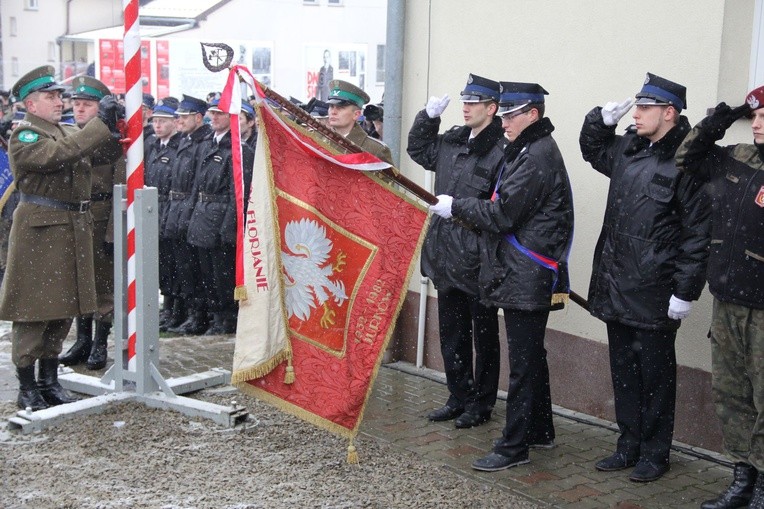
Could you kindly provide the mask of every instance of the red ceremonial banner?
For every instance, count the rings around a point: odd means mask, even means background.
[[[330,154],[329,145],[316,140],[262,103],[259,107],[260,129],[250,210],[271,210],[274,216],[271,230],[263,217],[257,217],[257,260],[245,262],[259,267],[269,265],[261,261],[270,239],[280,250],[278,258],[281,292],[273,292],[271,299],[280,298],[283,314],[240,310],[240,323],[246,311],[249,320],[261,330],[274,331],[279,327],[261,327],[261,320],[284,320],[289,348],[280,348],[276,366],[265,359],[235,360],[233,380],[239,388],[300,417],[347,437],[355,437],[383,354],[391,336],[423,238],[428,215],[425,207],[377,178],[373,173],[349,169],[305,149],[305,143]],[[258,376],[246,376],[248,366],[268,366],[269,372]],[[258,207],[253,201],[259,196],[271,196],[271,207]],[[269,193],[255,192],[255,186],[272,186]],[[241,342],[254,341],[251,337],[237,337],[237,351]],[[248,295],[257,294],[250,286],[253,281],[247,281]],[[289,368],[294,368],[294,382],[291,378]]]

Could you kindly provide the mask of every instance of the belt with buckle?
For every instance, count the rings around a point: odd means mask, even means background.
[[[200,191],[198,197],[200,202],[211,202],[226,203],[230,201],[230,198],[228,194],[207,194]]]
[[[169,196],[170,200],[182,200],[190,196],[190,193],[186,192],[170,191]]]
[[[43,196],[28,194],[20,192],[20,202],[24,203],[25,202],[57,209],[83,213],[89,211],[91,203],[89,200],[78,202],[69,202]]]

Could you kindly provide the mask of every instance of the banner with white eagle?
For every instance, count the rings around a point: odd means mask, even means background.
[[[327,140],[296,123],[264,101],[259,90],[259,133],[252,187],[243,234],[244,282],[248,299],[240,301],[232,381],[238,388],[297,416],[351,439],[356,435],[373,382],[394,327],[423,238],[427,217],[427,208],[377,177],[374,172],[358,171],[390,166],[367,153],[338,155]]]

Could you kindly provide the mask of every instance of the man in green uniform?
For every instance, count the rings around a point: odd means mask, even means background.
[[[77,339],[74,345],[59,359],[61,363],[68,366],[87,362],[88,369],[101,369],[106,365],[107,339],[112,326],[114,306],[113,226],[112,207],[113,187],[115,183],[125,183],[126,175],[125,159],[121,157],[112,163],[109,158],[96,154],[93,158],[90,211],[93,217],[93,252],[97,310],[95,315],[77,317]],[[76,77],[72,83],[73,89],[72,95],[74,119],[77,126],[81,128],[98,115],[100,99],[112,94],[100,80],[87,76]],[[95,317],[95,339],[93,335],[93,323]]]
[[[118,140],[117,118],[121,108],[115,99],[100,105],[99,115],[81,128],[59,124],[63,107],[61,96],[63,87],[55,82],[53,66],[42,66],[27,73],[13,86],[12,93],[22,101],[27,110],[25,118],[13,133],[9,144],[10,164],[21,197],[11,229],[7,271],[0,290],[0,319],[12,321],[12,360],[17,369],[20,388],[17,403],[20,408],[40,409],[73,401],[57,381],[58,357],[74,317],[92,313],[97,309],[93,265],[92,216],[90,212],[91,168],[90,158],[99,151],[109,152],[114,158],[122,156]],[[35,379],[35,363],[39,359],[39,377]]]
[[[384,161],[392,164],[392,156],[389,148],[382,142],[369,136],[357,122],[362,113],[363,106],[370,101],[368,94],[357,86],[342,80],[331,80],[329,100],[325,101],[329,104],[329,117],[328,124],[337,132],[364,150]]]

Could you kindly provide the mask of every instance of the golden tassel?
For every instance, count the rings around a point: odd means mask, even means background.
[[[237,286],[234,291],[234,299],[237,301],[242,301],[247,300],[247,291],[246,286]]]
[[[348,448],[347,463],[350,464],[358,464],[359,460],[357,450],[353,442],[353,438],[351,438]]]
[[[295,380],[295,378],[294,367],[293,369],[291,358],[289,358],[287,362],[288,362],[285,372],[284,384],[293,384]]]
[[[557,293],[552,295],[552,296],[551,304],[553,305],[562,303],[563,304],[568,304],[569,300],[569,294],[567,293]]]

